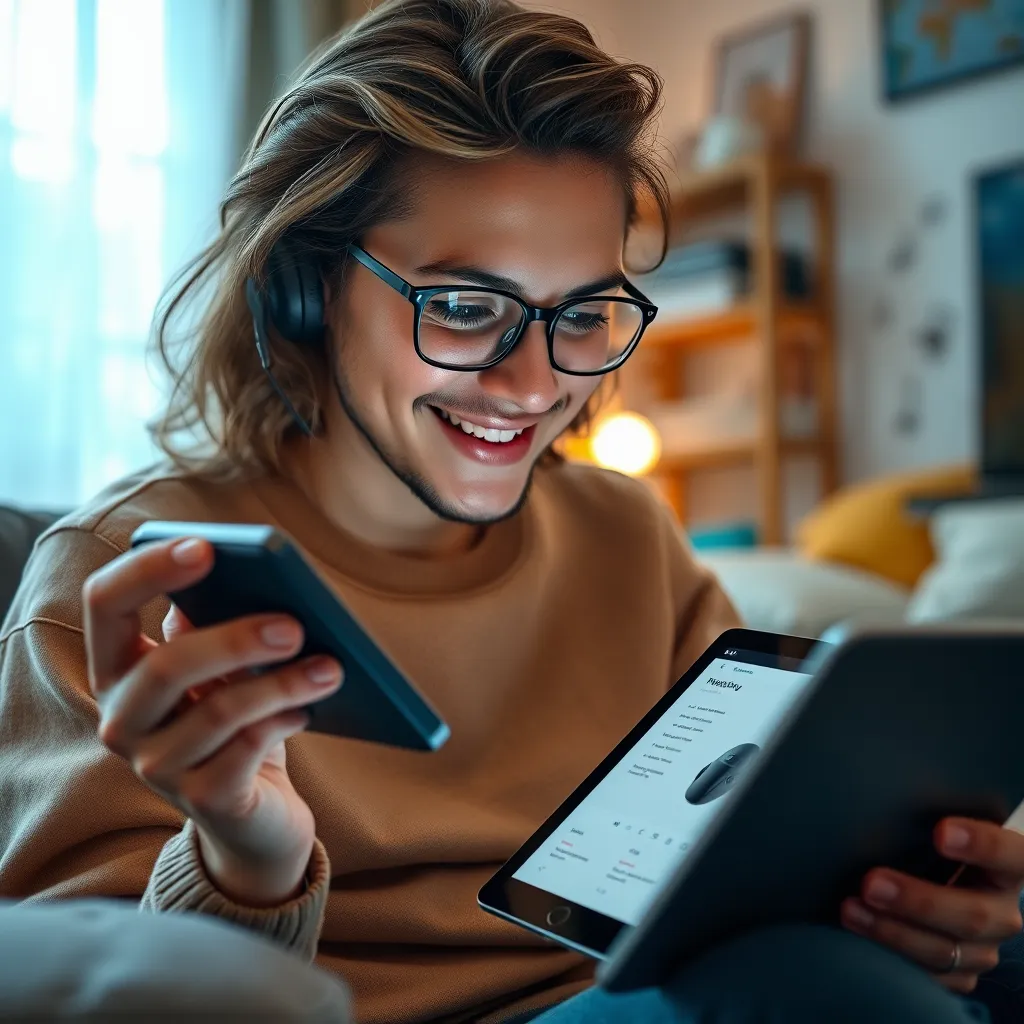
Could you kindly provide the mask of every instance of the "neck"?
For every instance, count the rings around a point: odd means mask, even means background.
[[[333,524],[367,546],[426,559],[439,559],[469,550],[480,540],[484,528],[475,525],[449,522],[440,518],[418,499],[402,481],[395,476],[350,422],[340,429],[334,424],[329,439],[322,437],[309,441],[302,439],[292,443],[288,459],[292,479]]]

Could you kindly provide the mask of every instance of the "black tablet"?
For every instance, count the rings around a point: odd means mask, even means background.
[[[664,984],[683,963],[716,943],[760,926],[793,923],[837,924],[842,899],[858,891],[867,870],[885,865],[946,885],[961,881],[958,865],[941,858],[934,850],[934,827],[949,814],[1005,823],[1024,798],[1024,757],[1020,746],[1024,715],[1024,626],[903,627],[852,634],[807,665],[815,673],[721,813],[674,868],[633,928],[623,931],[597,972],[601,984],[615,992]]]
[[[808,683],[805,659],[821,645],[813,640],[745,630],[731,630],[721,636],[478,894],[482,908],[589,955],[603,958],[620,931],[641,921],[653,899],[687,853],[719,815],[759,760],[761,750]]]

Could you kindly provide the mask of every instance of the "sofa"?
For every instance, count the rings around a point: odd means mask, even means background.
[[[0,506],[0,623],[4,619],[17,588],[25,563],[38,536],[59,517],[55,512],[35,512]]]
[[[951,502],[926,517],[914,514],[909,507],[914,498],[937,493],[967,493],[974,477],[963,467],[888,476],[845,488],[813,510],[799,525],[790,547],[703,551],[697,553],[718,577],[750,628],[817,637],[838,624],[892,625],[897,623],[928,624],[984,620],[1024,625],[1024,497]]]
[[[219,985],[218,978],[237,974],[239,963],[261,964],[261,974],[275,983],[261,986],[256,994],[239,994],[232,1010],[250,1020],[325,1021],[347,1024],[351,1019],[347,992],[340,983],[316,968],[293,962],[261,939],[242,935],[232,944],[229,926],[213,921],[176,922],[142,919],[117,901],[74,901],[63,907],[0,903],[0,1020],[10,1011],[20,1019],[32,1017],[108,1020],[113,1013],[145,1013],[146,1019],[178,1019],[187,1008],[189,1020],[224,1018],[233,1004],[226,1001],[236,989]],[[5,616],[36,538],[58,518],[57,514],[0,507],[0,622]],[[1024,935],[1006,945],[1004,963],[983,978],[977,994],[990,1009],[993,1024],[1019,1024],[1024,1018]],[[800,576],[817,568],[797,552],[767,552],[758,556],[759,587],[787,572]],[[183,956],[197,966],[187,991],[174,990],[174,973],[166,968]],[[725,573],[732,588],[742,587],[745,553],[739,553],[739,574]],[[846,617],[850,605],[831,608],[825,618]],[[103,964],[96,950],[111,949],[111,963]],[[224,950],[224,975],[214,953],[219,944]],[[870,612],[870,599],[862,592],[862,611]],[[196,1016],[201,1007],[214,1017]],[[260,998],[266,1014],[257,1013]],[[780,591],[775,585],[776,609]]]

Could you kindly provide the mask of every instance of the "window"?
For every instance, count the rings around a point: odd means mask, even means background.
[[[154,308],[165,283],[215,228],[217,200],[233,168],[242,74],[241,47],[247,7],[237,0],[0,0],[0,221],[5,241],[0,253],[0,500],[28,507],[65,508],[85,500],[113,480],[157,458],[144,426],[162,404],[162,382],[148,366],[146,355]]]

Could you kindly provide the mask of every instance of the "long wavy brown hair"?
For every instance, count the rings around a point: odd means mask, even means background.
[[[618,61],[602,51],[584,25],[567,17],[527,10],[510,0],[386,0],[351,27],[332,38],[310,57],[287,92],[268,110],[222,202],[220,234],[172,284],[157,314],[155,348],[172,381],[168,406],[150,428],[158,445],[181,470],[221,475],[280,470],[282,443],[297,427],[262,371],[243,289],[248,276],[262,283],[270,250],[283,235],[318,264],[327,280],[337,279],[347,245],[396,212],[396,180],[416,150],[464,160],[489,160],[520,150],[543,156],[579,154],[613,168],[621,177],[634,221],[641,204],[655,207],[667,226],[668,189],[656,158],[654,127],[660,101],[661,79],[646,66]],[[321,430],[325,352],[272,337],[276,378],[301,416],[316,430]],[[590,422],[600,390],[573,424],[576,429]]]

